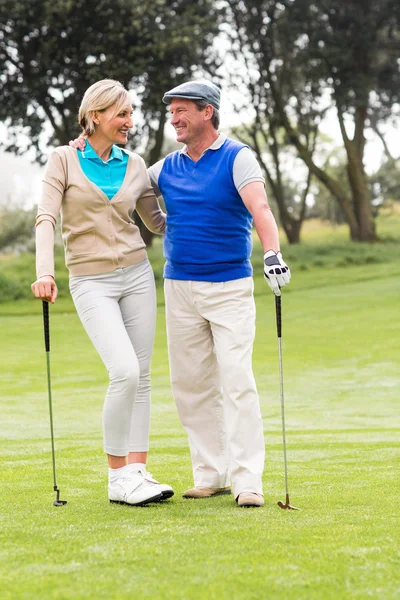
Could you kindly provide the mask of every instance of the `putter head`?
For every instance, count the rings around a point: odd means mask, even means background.
[[[67,501],[56,499],[55,501],[54,499],[53,505],[57,507],[58,506],[62,506],[67,504]]]
[[[281,509],[290,510],[301,510],[291,505],[290,506],[289,496],[287,493],[285,503],[284,503],[281,501],[276,502]]]
[[[57,486],[58,485],[54,485],[54,488],[53,488],[56,493],[56,498],[53,503],[54,506],[62,506],[68,503],[66,502],[68,501],[61,500],[60,497],[60,491]]]

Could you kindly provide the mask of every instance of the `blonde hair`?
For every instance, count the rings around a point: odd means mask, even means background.
[[[78,117],[78,121],[83,131],[83,135],[88,137],[94,133],[95,129],[95,124],[93,118],[93,111],[104,111],[115,105],[114,117],[125,107],[131,104],[128,92],[120,82],[112,79],[103,79],[90,86],[86,91],[83,97],[79,110]]]

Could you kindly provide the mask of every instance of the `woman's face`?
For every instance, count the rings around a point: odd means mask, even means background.
[[[133,111],[132,106],[128,104],[115,115],[115,105],[114,105],[103,111],[96,111],[94,118],[96,125],[96,132],[101,134],[105,137],[113,144],[126,144],[127,142],[129,129],[133,127],[132,115]]]

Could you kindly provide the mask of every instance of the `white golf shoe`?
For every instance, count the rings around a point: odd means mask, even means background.
[[[150,477],[148,473],[143,469],[126,471],[123,476],[113,481],[109,482],[108,493],[110,502],[124,504],[139,506],[144,505],[150,502],[161,500],[163,495],[163,490],[161,485]]]
[[[145,470],[142,471],[147,481],[151,482],[154,484],[156,484],[161,487],[162,491],[162,497],[158,500],[165,500],[172,497],[174,495],[174,491],[172,487],[166,484],[161,484],[154,478],[153,478],[152,474]]]

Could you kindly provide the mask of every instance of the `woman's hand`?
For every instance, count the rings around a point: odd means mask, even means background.
[[[69,146],[74,147],[72,148],[78,149],[82,151],[85,149],[86,143],[86,138],[80,136],[80,137],[74,139],[69,141]]]
[[[44,276],[40,277],[30,286],[35,297],[49,302],[54,304],[58,294],[58,291],[56,283],[53,277],[49,275]]]

